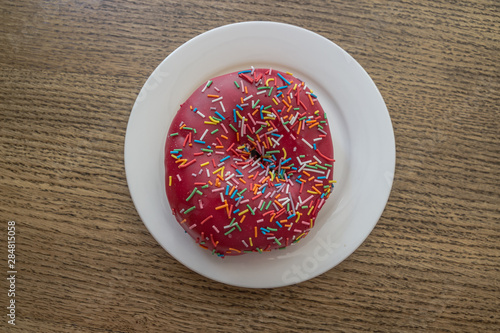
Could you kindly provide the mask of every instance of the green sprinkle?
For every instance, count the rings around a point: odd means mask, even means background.
[[[298,157],[303,158],[305,157],[305,155],[301,155]]]
[[[253,138],[248,135],[247,134],[247,138],[252,141],[255,141]]]
[[[278,229],[274,229],[274,228],[267,227],[268,230],[276,232]]]
[[[265,126],[261,126],[256,132],[255,130],[255,134],[258,134],[264,127]]]
[[[255,215],[255,213],[253,209],[249,206],[249,204],[246,205],[250,211],[252,215]]]
[[[268,86],[263,86],[265,87],[261,87],[257,88],[257,90],[261,90],[270,89],[272,88]]]
[[[268,210],[270,205],[272,202],[272,201],[271,199],[267,205],[266,210]]]
[[[281,244],[277,238],[274,239],[274,240],[277,244],[281,246]]]
[[[176,136],[180,134],[178,133],[174,133],[170,134],[170,136]]]
[[[224,235],[228,235],[229,234],[236,229],[234,226],[233,228],[226,232]]]
[[[263,204],[262,203],[260,210],[261,211],[262,211],[265,205]]]
[[[237,227],[240,232],[242,231],[242,230],[238,223],[234,224],[236,225],[236,229]]]
[[[253,253],[253,251],[245,250],[242,252],[247,253]]]
[[[240,88],[239,84],[235,81],[234,82],[235,86],[238,88]]]
[[[208,149],[202,148],[201,151],[208,152],[212,153],[214,151],[212,149]]]
[[[327,170],[329,168],[316,164],[317,167],[323,170]]]
[[[288,121],[287,121],[282,124],[286,125],[290,122]]]
[[[214,134],[219,131],[219,129],[215,129],[215,130],[210,133],[213,134]]]
[[[238,196],[242,196],[242,195],[247,189],[248,188],[244,188],[243,190],[238,193],[237,192]]]
[[[315,166],[307,165],[307,168],[309,168],[317,170],[318,168]]]
[[[323,129],[324,128],[320,125],[317,125],[319,129]]]
[[[332,167],[332,165],[330,164],[325,163],[324,165],[328,167]]]
[[[308,118],[306,117],[308,116],[304,116],[301,118],[299,118],[299,121],[301,121]]]
[[[210,80],[207,85],[207,88],[211,86],[209,85],[211,85],[213,81],[211,80]]]
[[[193,197],[197,190],[197,188],[195,187],[192,192],[188,197],[186,200],[187,201],[188,201]]]
[[[264,110],[267,110],[272,107],[272,105],[268,105],[270,106],[264,107]]]
[[[182,151],[182,149],[178,148],[177,149],[173,149],[173,151]]]
[[[293,110],[298,111],[296,110],[300,110],[300,108],[296,107],[298,108],[293,108]]]
[[[231,124],[228,125],[236,132],[239,132],[235,129],[237,128],[233,128],[235,127]]]
[[[193,131],[193,128],[189,127],[183,127],[183,129],[189,130]]]
[[[200,190],[197,190],[196,193],[200,195],[204,195],[203,194]]]
[[[287,211],[290,211],[290,203],[287,203],[287,209],[286,207]]]
[[[327,121],[324,120],[320,121],[320,123],[327,123],[325,122]]]
[[[256,250],[260,253],[262,253],[262,250],[260,248],[256,248]]]
[[[272,86],[269,90],[268,97],[270,97],[273,90],[273,88]]]
[[[196,209],[196,206],[194,206],[190,208],[185,211],[184,210],[184,214],[186,214],[190,212],[195,209]]]
[[[306,204],[305,206],[301,206],[302,209],[308,209],[309,208]]]
[[[280,151],[278,150],[272,150],[274,151],[269,151],[265,153],[267,154],[271,154],[280,153]]]
[[[222,119],[218,118],[214,116],[212,116],[212,118],[219,122],[222,122]]]
[[[209,184],[205,184],[207,185],[203,185],[202,188],[203,189],[210,187],[209,186]]]
[[[254,105],[256,106],[253,108],[257,108],[256,107],[260,101],[260,99],[258,99],[255,103]]]
[[[236,218],[233,217],[233,218],[230,223],[229,225],[231,226],[234,222]]]

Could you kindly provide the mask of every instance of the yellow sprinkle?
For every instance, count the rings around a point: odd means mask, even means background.
[[[269,86],[269,82],[272,81],[274,81],[274,78],[270,78],[267,80],[266,81],[265,85],[268,86]]]
[[[278,103],[273,96],[273,99],[272,99],[276,106],[277,104],[278,106]]]
[[[169,176],[169,186],[173,185],[172,184],[172,176]]]
[[[297,84],[295,84],[293,90],[295,91],[297,87]]]
[[[175,155],[171,154],[171,155],[174,159],[178,159],[179,158]]]
[[[337,181],[335,180],[329,180],[329,183],[337,183]]]
[[[237,117],[238,116],[241,120],[243,118],[240,114],[238,110],[236,110]]]
[[[200,164],[201,167],[203,167],[209,164],[208,160],[207,162]]]
[[[311,206],[310,210],[309,210],[308,214],[309,216],[314,208],[314,206]]]
[[[217,122],[214,122],[206,121],[203,123],[213,125],[217,125]]]
[[[249,241],[250,245],[253,246],[252,238],[250,236]]]
[[[215,174],[222,170],[223,173],[225,166],[223,166],[218,169],[214,171],[213,170],[213,174]]]
[[[239,217],[240,216],[248,212],[250,210],[247,209],[243,211],[238,213]]]
[[[302,214],[298,212],[297,211],[297,215],[298,215],[296,220],[295,223],[297,223],[299,221],[300,217]]]
[[[282,148],[282,149],[284,153],[284,157],[282,158],[286,159],[287,154],[285,148]]]

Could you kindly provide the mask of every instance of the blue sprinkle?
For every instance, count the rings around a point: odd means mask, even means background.
[[[221,120],[225,120],[225,119],[220,113],[216,111],[215,114],[219,116],[221,118],[223,119]]]
[[[315,98],[317,98],[317,96],[315,94],[311,93],[310,95]]]
[[[288,88],[288,86],[280,86],[282,87],[278,87],[277,90],[280,90]]]
[[[263,234],[269,233],[270,231],[266,229],[261,227],[260,230],[261,230]]]
[[[211,149],[211,146],[207,146],[208,149]]]
[[[295,216],[297,215],[295,214],[293,214],[289,216],[288,215],[287,219],[290,219],[294,217]]]
[[[238,75],[246,73],[251,73],[251,70],[243,70],[245,71],[238,72]]]
[[[303,176],[301,175],[300,175],[296,178],[299,179]]]
[[[279,94],[278,93],[276,97],[280,97],[282,95],[282,91],[280,91]]]
[[[317,179],[326,179],[326,176],[319,176],[321,177],[317,177]]]
[[[181,152],[179,151],[170,151],[170,154],[178,154]]]
[[[264,187],[263,185],[263,188],[261,192],[264,193],[267,187],[267,183]]]
[[[314,142],[313,146],[314,150],[317,150],[316,144]]]
[[[234,122],[237,122],[236,114],[236,110],[234,108],[233,111],[233,116]]]
[[[276,224],[280,227],[278,228],[282,228],[282,226],[279,221],[276,221]]]
[[[278,137],[280,137],[280,135],[276,133],[271,133],[271,135]]]
[[[224,157],[224,158],[219,161],[222,162],[230,158],[230,156],[228,156]]]
[[[281,166],[282,165],[286,163],[291,160],[291,158],[287,158],[287,159],[281,162]]]
[[[273,155],[275,154],[271,155],[274,160],[276,161],[277,160],[275,156]]]
[[[241,210],[239,209],[235,210],[234,209],[233,213],[237,213]],[[236,191],[235,190],[235,192],[236,192]]]
[[[235,189],[234,191],[230,198],[233,199],[237,192]]]
[[[195,112],[199,109],[195,108],[194,107],[193,112]]]
[[[293,170],[298,170],[296,167],[292,167]]]
[[[195,138],[194,142],[202,144],[205,144],[205,141],[196,140]]]
[[[300,182],[297,178],[295,181],[300,184],[302,184],[302,182]]]
[[[278,76],[288,85],[290,85],[290,82],[285,79],[280,73],[277,73]]]
[[[320,198],[323,198],[325,196],[325,192],[324,194],[323,192]]]
[[[227,185],[226,188],[225,195],[228,195],[229,191],[229,185]]]
[[[236,171],[239,175],[244,175],[237,169],[235,169]]]
[[[272,163],[273,161],[266,158],[265,158],[262,160],[268,162]],[[274,155],[273,154],[273,156],[274,156]]]
[[[242,111],[243,111],[243,108],[239,105],[237,103],[236,107]]]

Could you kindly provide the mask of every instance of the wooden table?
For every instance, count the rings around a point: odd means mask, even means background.
[[[142,1],[68,0],[48,1],[7,0],[0,2],[0,204],[2,270],[7,274],[7,225],[10,220],[16,221],[16,328],[26,332],[150,332],[351,331],[406,331],[491,332],[500,330],[500,64],[500,7],[498,1],[315,1]],[[129,115],[138,92],[154,68],[170,53],[191,38],[207,30],[230,23],[250,20],[273,20],[297,25],[321,34],[349,52],[370,74],[384,97],[393,122],[397,148],[396,176],[390,199],[380,221],[365,243],[343,263],[318,277],[294,286],[263,290],[236,288],[211,281],[185,268],[158,245],[139,218],[128,192],[123,163],[124,138]],[[1,283],[2,328],[14,328],[7,323],[9,283]]]

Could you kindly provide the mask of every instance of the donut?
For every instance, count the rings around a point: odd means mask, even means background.
[[[171,124],[166,138],[164,163],[166,195],[175,219],[199,246],[220,257],[256,252],[260,253],[287,247],[302,240],[314,226],[318,213],[332,192],[334,186],[333,173],[333,144],[326,114],[312,90],[301,80],[289,73],[271,69],[253,68],[216,77],[203,84],[181,105]]]

